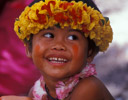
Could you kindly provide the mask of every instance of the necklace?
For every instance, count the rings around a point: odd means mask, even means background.
[[[68,78],[70,79],[64,83],[65,82],[59,81],[56,85],[56,92],[57,98],[53,98],[49,93],[49,91],[45,83],[43,76],[41,76],[39,80],[36,81],[34,86],[33,89],[33,96],[34,96],[33,100],[48,100],[50,99],[53,100],[64,100],[67,96],[68,98],[68,95],[72,92],[74,87],[79,83],[80,79],[82,79],[96,74],[96,72],[95,65],[93,64],[87,64],[80,73],[77,74],[72,77]],[[50,98],[48,99],[48,96]]]
[[[53,100],[59,100],[55,98],[54,98],[51,96],[47,87],[45,83],[45,89],[48,97],[49,97]]]

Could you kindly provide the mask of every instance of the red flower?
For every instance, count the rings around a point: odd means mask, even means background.
[[[88,10],[84,7],[82,8],[86,11]]]
[[[79,10],[78,19],[80,23],[82,20],[82,10],[80,8]]]
[[[83,10],[79,9],[77,11],[74,9],[73,8],[70,12],[70,14],[72,17],[74,21],[75,25],[76,25],[78,21],[81,22],[82,20],[82,11]]]
[[[34,20],[34,21],[39,23],[42,24],[46,23],[46,15],[44,14],[39,14],[39,10],[36,10],[36,15],[37,13],[38,20]]]
[[[54,14],[54,19],[58,22],[60,23],[69,22],[69,18],[68,17],[63,14],[65,13],[60,12],[58,13],[55,15]]]
[[[59,6],[59,7],[64,9],[64,10],[68,8],[68,6],[72,6],[73,4],[74,3],[64,2],[66,3],[61,3]]]
[[[70,12],[70,14],[72,17],[76,26],[77,23],[77,15],[75,9],[72,9]]]
[[[89,32],[87,29],[87,26],[86,25],[82,25],[82,31],[86,34],[90,33]]]
[[[43,11],[45,8],[51,17],[53,15],[51,9],[50,10],[50,5],[51,3],[54,7],[56,3],[55,1],[49,1],[47,5],[46,4],[42,6],[41,10],[42,9]]]

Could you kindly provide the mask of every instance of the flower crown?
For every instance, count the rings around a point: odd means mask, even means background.
[[[113,34],[109,19],[103,16],[100,12],[89,6],[81,1],[77,2],[73,1],[69,2],[68,1],[52,0],[45,0],[45,2],[41,1],[38,2],[34,4],[30,7],[27,6],[18,19],[16,19],[14,27],[14,29],[19,38],[23,41],[26,39],[29,40],[30,36],[30,34],[37,34],[40,30],[45,29],[46,29],[55,25],[59,24],[61,28],[63,28],[67,26],[69,26],[73,29],[77,29],[82,31],[85,35],[85,37],[89,37],[91,39],[95,42],[96,46],[98,46],[100,51],[105,51],[108,47],[110,42],[112,42],[112,38]]]

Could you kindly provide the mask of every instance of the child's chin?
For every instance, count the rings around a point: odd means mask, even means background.
[[[52,79],[53,78],[54,80],[61,81],[66,79],[64,78],[68,75],[66,74],[68,73],[64,72],[59,71],[61,72],[58,71],[57,73],[53,72],[49,73],[49,77],[50,75]]]

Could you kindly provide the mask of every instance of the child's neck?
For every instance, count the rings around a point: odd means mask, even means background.
[[[48,89],[50,95],[54,98],[56,98],[57,97],[56,92],[56,85],[58,82],[59,81],[67,82],[66,81],[70,78],[68,78],[61,80],[54,79],[50,77],[45,77],[44,75],[44,81],[45,79],[46,86]]]
[[[50,95],[54,98],[56,98],[56,91],[55,87],[56,89],[56,84],[57,82],[50,79],[44,77],[45,83],[46,83],[46,87],[47,87]]]

